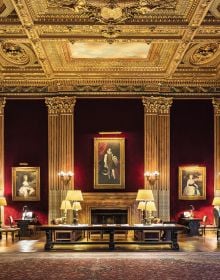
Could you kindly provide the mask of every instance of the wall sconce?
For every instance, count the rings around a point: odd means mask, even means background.
[[[159,179],[159,175],[160,175],[158,171],[151,172],[147,171],[144,173],[144,175],[151,186],[155,184],[155,182]]]
[[[58,175],[65,186],[69,185],[70,182],[74,174],[73,172],[69,171],[68,172],[60,171],[58,174]]]
[[[154,203],[154,208],[151,208],[154,210],[151,210],[150,205],[148,208],[147,205],[149,202],[153,202],[154,200],[153,194],[152,190],[143,189],[139,189],[137,195],[136,200],[139,201],[140,201],[138,205],[138,209],[142,210],[143,212],[143,217],[142,221],[144,225],[149,224],[151,224],[151,218],[150,218],[152,211],[157,211],[153,209],[157,209],[156,208]],[[149,219],[146,214],[147,211],[151,211],[151,213],[149,213]]]
[[[2,220],[1,222],[1,217],[2,213],[1,210],[2,206],[6,206],[7,204],[6,198],[4,197],[0,197],[0,227],[1,229]]]
[[[73,224],[76,225],[78,224],[78,211],[82,209],[80,203],[80,201],[83,201],[83,198],[81,190],[70,190],[67,192],[66,199],[66,200],[73,201],[72,209],[73,211]]]
[[[63,200],[61,204],[61,205],[60,209],[63,210],[64,210],[64,212],[63,223],[66,224],[67,218],[67,210],[72,210],[72,207],[70,201],[66,200]]]

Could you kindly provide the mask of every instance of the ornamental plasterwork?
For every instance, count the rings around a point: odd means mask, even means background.
[[[171,58],[172,52],[174,52],[177,47],[177,43],[153,44],[150,48],[149,54],[146,59],[140,59],[136,58],[126,59],[121,58],[115,59],[86,59],[86,65],[85,63],[85,59],[71,57],[70,51],[68,43],[58,43],[54,41],[48,41],[44,43],[44,47],[47,53],[51,58],[51,65],[54,71],[82,71],[88,69],[95,71],[116,71],[120,66],[121,71],[132,71],[136,69],[142,69],[143,72],[147,69],[153,69],[154,71],[165,70]],[[64,61],[65,59],[65,63],[61,63]],[[147,43],[146,46],[147,49]]]
[[[15,48],[16,56],[10,50],[0,55],[0,93],[8,92],[7,96],[23,94],[40,95],[53,93],[62,94],[74,92],[81,95],[121,95],[139,95],[143,92],[149,94],[158,95],[157,84],[162,83],[160,91],[165,94],[202,96],[219,93],[219,59],[219,39],[220,31],[218,15],[214,15],[219,6],[217,0],[175,0],[171,2],[155,0],[153,4],[163,5],[151,8],[145,14],[137,13],[126,19],[122,24],[118,24],[123,18],[122,12],[130,5],[137,5],[140,1],[126,0],[111,1],[105,0],[88,0],[89,4],[96,7],[99,11],[95,22],[87,15],[74,13],[70,3],[61,0],[60,5],[70,5],[68,8],[50,6],[47,0],[0,0],[0,3],[13,3],[13,10],[8,16],[0,17],[0,31],[1,41],[13,43],[21,47]],[[90,46],[92,42],[100,43],[97,48],[104,43],[115,45],[135,43],[145,44],[150,47],[145,56],[128,58],[122,57],[114,59],[101,57],[85,58],[75,57],[71,55],[68,45],[70,41],[73,46],[81,42]],[[146,0],[144,6],[151,5]],[[166,2],[170,7],[162,7]],[[29,57],[29,62],[25,64]]]
[[[111,17],[111,24],[125,19],[129,21],[133,20],[134,16],[136,21],[143,21],[144,18],[155,23],[155,19],[164,21],[165,20],[170,20],[170,22],[179,21],[188,21],[194,10],[199,1],[191,0],[150,0],[128,1],[120,0],[116,1],[102,0],[71,0],[67,1],[59,0],[24,0],[28,6],[33,18],[42,21],[46,20],[51,21],[59,19],[62,22],[73,19],[84,24],[87,21],[91,22],[95,20],[102,21],[106,21],[109,25],[109,17]],[[116,2],[116,7],[110,8],[113,2]]]
[[[216,116],[220,116],[220,99],[214,98],[213,97],[212,102],[214,108],[214,112]]]
[[[220,4],[219,0],[215,0],[212,4],[209,10],[210,12],[215,18],[220,19]]]
[[[145,114],[169,114],[170,108],[172,104],[172,98],[159,97],[155,97],[151,96],[152,97],[143,97],[142,100],[144,107]]]
[[[6,25],[0,24],[0,36],[3,37],[3,36],[5,37],[12,36],[19,37],[23,36],[23,37],[25,36],[25,32],[22,26],[10,25]]]
[[[196,49],[191,56],[190,59],[191,64],[195,65],[199,65],[206,64],[215,59],[220,52],[219,51],[219,44],[215,43],[208,43],[210,44],[205,44]]]
[[[8,63],[13,64],[17,66],[25,66],[33,64],[37,62],[36,56],[35,55],[30,46],[20,43],[14,43],[13,41],[9,41],[5,40],[7,41],[0,41],[0,57],[1,57],[7,61]]]
[[[14,7],[10,0],[1,0],[0,3],[0,18],[6,17],[10,15],[14,9]]]
[[[176,1],[170,0],[153,0],[155,1],[147,0],[140,0],[133,3],[128,4],[122,3],[119,1],[110,0],[103,4],[97,3],[96,1],[78,0],[48,0],[48,7],[59,7],[65,9],[70,9],[74,15],[87,17],[93,21],[100,23],[109,24],[114,24],[123,23],[138,16],[143,16],[147,14],[152,12],[157,9],[175,9],[176,5]]]
[[[4,113],[4,109],[6,102],[5,98],[0,98],[0,114],[3,115]]]
[[[48,110],[49,114],[53,115],[54,114],[71,114],[73,113],[73,109],[75,105],[76,99],[75,97],[70,97],[64,96],[66,97],[57,97],[47,98],[46,97],[45,102],[48,107]]]
[[[219,63],[220,55],[220,48],[218,43],[202,43],[204,44],[200,44],[192,45],[187,52],[183,60],[186,66],[191,65],[196,67],[201,65],[206,66],[213,66],[218,64]]]
[[[55,34],[61,38],[64,38],[70,36],[76,36],[75,41],[86,40],[91,40],[100,41],[105,39],[96,37],[105,30],[106,30],[108,26],[104,26],[94,25],[95,26],[81,25],[41,25],[37,27],[40,35],[51,37],[51,34]],[[164,26],[155,27],[157,26],[136,26],[134,25],[118,26],[117,25],[113,28],[120,30],[120,36],[119,40],[129,40],[129,37],[139,37],[137,40],[141,39],[146,41],[146,37],[148,38],[152,36],[164,41],[167,40],[163,37],[175,36],[175,39],[169,38],[169,40],[173,40],[177,41],[176,37],[182,36],[186,27],[180,27],[178,30],[174,27]],[[86,36],[93,36],[93,38],[87,39]]]

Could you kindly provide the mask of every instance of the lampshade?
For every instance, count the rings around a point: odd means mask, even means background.
[[[61,205],[60,209],[63,210],[68,210],[72,209],[71,204],[69,200],[63,200],[61,204]]]
[[[154,199],[152,190],[143,189],[139,189],[138,192],[136,199],[138,201],[153,201]]]
[[[67,193],[66,200],[75,201],[83,201],[83,198],[81,190],[69,190]]]
[[[0,206],[6,206],[7,204],[5,197],[0,197]]]
[[[216,206],[220,206],[220,197],[214,197],[212,204],[212,205]]]
[[[146,204],[144,201],[140,201],[138,204],[138,208],[136,209],[141,210],[145,210],[145,205],[146,207],[145,203]]]
[[[149,211],[156,211],[156,207],[154,202],[152,201],[148,201],[146,205],[146,210]]]
[[[81,206],[80,202],[76,201],[74,202],[73,203],[72,209],[77,211],[82,209]]]

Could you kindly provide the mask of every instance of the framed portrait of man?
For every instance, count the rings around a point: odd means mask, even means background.
[[[125,138],[94,138],[94,189],[124,189],[125,187]]]
[[[17,201],[39,201],[40,199],[40,167],[12,167],[12,200]]]
[[[206,199],[206,167],[204,166],[196,166],[189,165],[185,166],[180,166],[179,169],[179,199],[182,200],[202,200]]]

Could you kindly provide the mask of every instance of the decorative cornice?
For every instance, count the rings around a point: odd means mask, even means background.
[[[0,115],[3,115],[4,113],[4,108],[6,103],[6,99],[4,98],[0,98]]]
[[[107,95],[118,96],[135,96],[150,95],[157,96],[159,95],[179,97],[187,96],[202,97],[200,98],[219,96],[220,94],[220,85],[214,84],[211,86],[194,85],[190,83],[186,83],[183,85],[178,85],[178,83],[165,83],[159,87],[155,82],[141,83],[132,82],[125,84],[120,84],[120,81],[115,81],[115,84],[110,83],[102,84],[97,85],[97,83],[85,85],[70,85],[61,87],[54,84],[42,86],[32,85],[34,86],[0,86],[0,94],[5,96],[28,97],[45,97],[58,95],[61,96],[65,95],[68,96],[83,96],[87,95],[96,96],[103,96]]]
[[[65,114],[71,114],[73,113],[73,109],[75,105],[76,99],[75,97],[70,97],[64,96],[66,97],[59,97],[45,98],[45,102],[48,107],[48,112],[50,115]]]
[[[156,97],[150,96],[152,97],[143,97],[142,100],[144,107],[145,114],[169,114],[170,108],[172,104],[172,98],[160,97]]]

